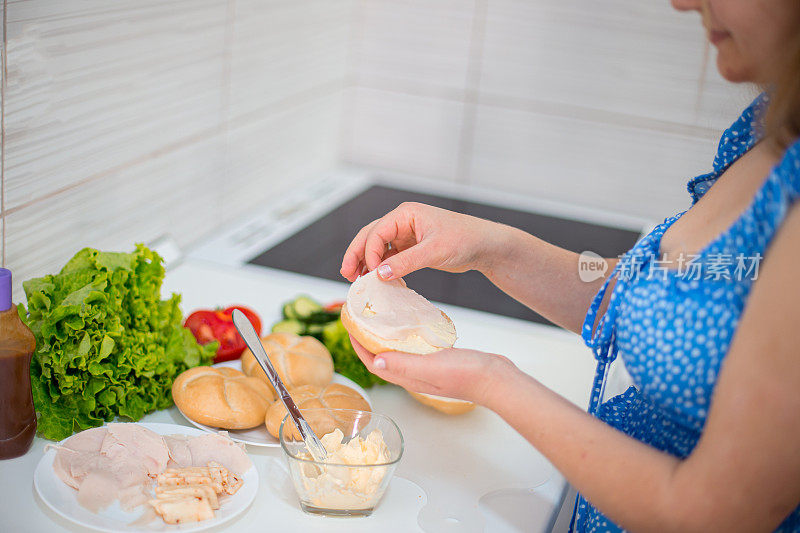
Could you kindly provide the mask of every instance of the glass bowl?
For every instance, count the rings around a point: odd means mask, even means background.
[[[300,409],[303,415],[326,446],[328,458],[324,463],[313,460],[289,417],[284,417],[279,430],[279,439],[287,460],[290,474],[303,510],[308,513],[338,516],[367,516],[371,514],[382,498],[403,453],[404,444],[402,435],[396,423],[387,416],[367,411],[344,409],[319,408],[315,409]],[[348,444],[354,438],[364,439]],[[340,450],[336,441],[340,439],[342,444]],[[342,435],[334,433],[338,429]]]

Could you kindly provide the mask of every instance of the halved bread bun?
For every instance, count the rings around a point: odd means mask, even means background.
[[[456,415],[468,412],[475,408],[475,404],[471,402],[423,393],[419,393],[408,391],[412,397],[421,403],[449,415]]]
[[[323,387],[315,385],[304,385],[290,390],[289,392],[299,409],[349,409],[365,411],[371,411],[369,403],[355,390],[342,384],[333,383]],[[339,427],[344,430],[348,429],[340,426],[341,421],[337,420],[335,415],[323,412],[304,415],[317,436],[321,437]],[[269,433],[278,439],[280,425],[288,411],[282,401],[276,401],[267,409],[264,422]],[[290,433],[292,439],[296,439],[298,435],[295,428],[291,426]]]
[[[380,353],[386,351],[399,351],[408,353],[423,354],[432,353],[444,348],[431,345],[418,335],[412,335],[403,339],[384,339],[379,337],[360,325],[354,320],[346,303],[342,306],[341,313],[341,319],[343,324],[350,334],[363,346],[372,353]],[[443,311],[441,313],[444,319],[452,324],[451,320]]]
[[[387,282],[379,280],[375,271],[361,277],[351,286],[346,303],[342,306],[341,319],[343,324],[353,338],[369,351],[376,354],[388,351],[398,351],[422,355],[429,354],[452,346],[456,339],[455,328],[451,320],[447,315],[414,291],[407,288],[402,280]],[[471,402],[409,391],[412,397],[424,404],[447,414],[460,414],[471,410],[476,406]],[[425,317],[425,322],[420,324],[396,324],[395,338],[382,337],[378,334],[378,330],[385,332],[391,330],[385,318],[379,325],[376,317],[384,313],[394,319],[399,316],[407,320],[414,320],[414,313],[402,313],[392,307],[394,304],[403,305],[407,303],[419,309],[419,314]]]
[[[258,378],[245,376],[241,371],[226,367],[216,368],[201,366],[189,369],[180,374],[175,380],[172,387],[172,395],[175,403],[181,412],[192,420],[205,425],[226,429],[245,429],[254,427],[263,423],[267,409],[274,399],[272,388]]]

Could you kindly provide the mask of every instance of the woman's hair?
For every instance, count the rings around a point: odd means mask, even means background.
[[[796,11],[798,23],[798,27],[784,49],[786,53],[775,63],[775,74],[770,93],[770,101],[765,118],[765,134],[774,141],[781,150],[785,150],[800,137],[800,7]]]

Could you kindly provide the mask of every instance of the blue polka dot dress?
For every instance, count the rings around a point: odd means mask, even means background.
[[[696,446],[704,426],[717,378],[758,271],[759,264],[791,206],[800,194],[800,141],[791,146],[755,195],[750,205],[732,225],[696,254],[666,262],[660,254],[661,235],[684,213],[666,219],[621,257],[612,274],[597,294],[586,316],[583,328],[584,339],[599,361],[590,401],[590,412],[613,427],[653,447],[681,458],[688,456]],[[769,98],[761,94],[722,136],[712,172],[692,179],[687,185],[694,204],[706,193],[722,173],[759,140],[759,126]],[[579,495],[576,503],[572,529],[582,532],[620,531],[619,527]],[[618,355],[622,358],[634,384],[621,395],[602,401],[608,366]],[[800,506],[782,522],[778,531],[800,532],[800,510]],[[594,328],[599,308],[612,278],[616,279],[607,310]]]

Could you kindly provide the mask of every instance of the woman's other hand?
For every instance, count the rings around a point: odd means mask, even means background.
[[[372,222],[360,230],[346,250],[340,273],[351,282],[366,270],[371,271],[377,268],[379,276],[386,280],[399,278],[419,269],[427,267],[450,272],[464,272],[468,270],[484,270],[490,263],[495,250],[509,228],[501,224],[419,203],[404,203],[381,218]]]
[[[492,396],[492,392],[503,382],[510,372],[518,372],[516,366],[504,356],[472,350],[451,348],[424,355],[395,352],[386,352],[376,355],[367,350],[351,336],[351,342],[356,352],[369,371],[386,380],[411,391],[470,401],[486,407]]]

